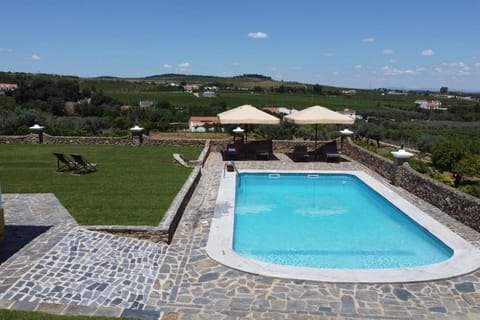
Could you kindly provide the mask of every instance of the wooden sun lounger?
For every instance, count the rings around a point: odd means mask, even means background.
[[[70,155],[75,163],[75,173],[84,173],[93,172],[97,170],[96,168],[96,164],[92,163],[85,159],[82,155],[78,154],[70,154]]]
[[[67,171],[74,170],[76,166],[74,161],[69,157],[66,155],[62,153],[55,152],[52,154],[56,157],[57,161],[57,172],[63,172]]]

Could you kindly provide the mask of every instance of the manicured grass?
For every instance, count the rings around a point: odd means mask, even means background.
[[[129,104],[136,105],[142,100],[150,100],[156,103],[167,101],[173,105],[178,106],[193,105],[204,106],[208,106],[212,104],[225,103],[228,109],[234,107],[245,104],[250,104],[257,107],[272,106],[284,106],[294,108],[301,109],[314,105],[320,105],[337,110],[341,110],[345,108],[352,108],[360,112],[377,110],[383,106],[388,106],[396,108],[409,108],[416,109],[414,101],[420,97],[415,95],[403,96],[393,96],[387,95],[383,96],[379,93],[358,94],[354,96],[335,96],[303,94],[265,94],[267,93],[256,94],[229,92],[221,92],[214,98],[198,98],[191,94],[180,92],[153,92],[125,91],[120,88],[105,90],[105,94],[109,95]]]
[[[37,312],[16,311],[4,310],[0,310],[0,319],[3,320],[111,320],[119,318],[107,317],[101,317],[79,316],[55,315]],[[126,320],[130,319],[133,320],[132,318],[121,318]]]
[[[173,163],[172,153],[181,153],[188,159],[196,159],[203,148],[197,147],[123,146],[75,145],[0,145],[0,182],[3,193],[53,193],[73,216],[79,224],[122,225],[157,225],[173,199],[186,180],[192,169],[178,166]],[[57,161],[51,152],[80,153],[88,160],[97,164],[98,172],[82,175],[76,175],[69,173],[56,173]]]

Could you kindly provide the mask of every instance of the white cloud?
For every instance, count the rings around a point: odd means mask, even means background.
[[[395,51],[391,49],[384,49],[383,52],[383,54],[387,55],[391,55],[395,54]]]
[[[480,68],[480,62],[476,62],[474,65],[475,67]]]
[[[466,71],[471,70],[471,67],[466,64],[465,63],[460,61],[461,62],[444,62],[443,61],[442,66],[453,68],[459,68]]]
[[[163,64],[163,68],[168,68],[166,69],[172,68],[172,65],[168,64]]]
[[[443,75],[458,76],[463,76],[473,74],[471,73],[472,67],[461,61],[459,62],[443,62],[442,61],[441,66],[435,68],[434,71],[439,74]],[[474,66],[476,67],[480,67],[480,63],[475,63]]]
[[[264,39],[268,38],[268,35],[266,33],[262,32],[249,32],[248,35],[248,37],[256,39]]]
[[[322,55],[326,57],[330,57],[334,56],[334,53],[330,52],[324,52]]]
[[[422,51],[421,50],[421,55],[424,56],[432,56],[436,53],[431,49],[426,49]]]
[[[368,38],[364,38],[363,37],[362,42],[367,43],[371,43],[375,42],[375,38],[371,37],[366,37]]]
[[[420,73],[423,71],[420,67],[415,70],[408,69],[404,70],[387,66],[383,66],[382,69],[384,75],[389,75],[393,76],[398,75],[416,75]]]
[[[331,73],[333,74],[331,75],[335,76],[339,76],[341,74],[339,72],[335,71]]]
[[[356,69],[361,69],[362,67],[362,65],[360,64],[358,64],[353,67]]]
[[[182,69],[186,69],[191,67],[191,64],[188,62],[185,62],[178,64],[177,67]]]
[[[36,55],[38,54],[34,54],[30,57],[34,60],[37,61],[41,59],[40,56]]]

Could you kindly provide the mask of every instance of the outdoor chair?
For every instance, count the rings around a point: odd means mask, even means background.
[[[334,162],[340,162],[341,157],[339,153],[338,153],[336,141],[332,141],[322,146],[323,159],[327,162],[330,160]]]
[[[96,164],[92,163],[85,159],[82,155],[78,154],[70,154],[70,155],[75,163],[75,167],[74,172],[77,173],[87,173],[96,171]]]
[[[202,162],[198,160],[189,160],[185,159],[183,155],[178,153],[173,153],[173,158],[175,163],[185,167],[193,167],[202,165]]]
[[[256,158],[263,157],[268,159],[266,160],[270,160],[270,159],[273,154],[272,147],[272,141],[270,140],[267,140],[263,141],[256,141],[255,144],[255,152]]]
[[[226,149],[224,150],[224,154],[225,160],[236,160],[237,158],[240,154],[240,149],[239,145],[232,143],[230,144],[228,144]]]
[[[308,150],[306,145],[295,145],[294,148],[293,155],[293,159],[295,162],[304,161],[309,161],[309,155]]]
[[[56,157],[57,161],[57,172],[63,172],[67,171],[74,170],[76,166],[74,161],[66,155],[62,153],[58,153],[54,152],[53,155]]]

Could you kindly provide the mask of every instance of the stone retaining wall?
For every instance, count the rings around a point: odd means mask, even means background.
[[[293,152],[294,146],[299,144],[306,145],[310,150],[314,150],[315,142],[313,141],[283,140],[272,140],[272,148],[274,152],[285,153],[289,153]],[[211,140],[211,150],[214,151],[219,152],[226,149],[227,145],[232,142],[231,138],[227,139],[221,139]],[[326,141],[317,141],[317,148],[328,142]]]
[[[395,184],[405,189],[435,206],[459,221],[480,232],[480,199],[472,196],[440,182],[439,182],[412,169],[407,162],[398,168],[395,179]]]
[[[92,137],[70,136],[53,136],[43,133],[43,144],[51,144],[104,145],[145,145],[168,146],[177,145],[190,146],[205,146],[206,139],[165,138],[161,139],[157,139],[142,135],[142,144],[139,137],[130,135],[121,137]],[[286,153],[291,153],[295,145],[300,144],[307,145],[310,150],[314,150],[315,142],[313,141],[283,140],[273,140],[273,149],[275,152]],[[13,144],[30,143],[32,144],[39,143],[39,134],[28,134],[24,136],[4,136],[0,135],[0,144]],[[232,141],[230,137],[225,139],[214,139],[210,140],[210,150],[215,151],[220,151],[225,149],[228,143]],[[329,141],[317,141],[318,148]]]
[[[31,144],[38,143],[38,135],[36,134],[27,134],[29,135],[19,136],[0,135],[0,144]]]
[[[142,145],[173,146],[183,145],[186,146],[204,146],[206,139],[177,139],[173,138],[163,139],[154,139],[148,136],[142,136],[142,143],[140,143],[140,138],[137,136],[109,137],[92,137],[70,136],[53,136],[43,133],[42,136],[43,144],[64,144],[87,145],[137,145],[144,144]],[[39,143],[40,138],[38,134],[30,134],[23,136],[4,136],[0,135],[0,144],[32,144]]]
[[[480,199],[472,196],[442,183],[420,173],[411,168],[409,164],[405,163],[397,168],[395,173],[393,162],[356,145],[350,139],[346,139],[344,144],[343,153],[373,170],[402,188],[440,209],[462,223],[480,232]]]
[[[343,146],[341,149],[342,153],[354,159],[378,173],[387,179],[393,181],[393,161],[390,160],[370,151],[360,147],[353,143],[350,138],[344,140]]]

